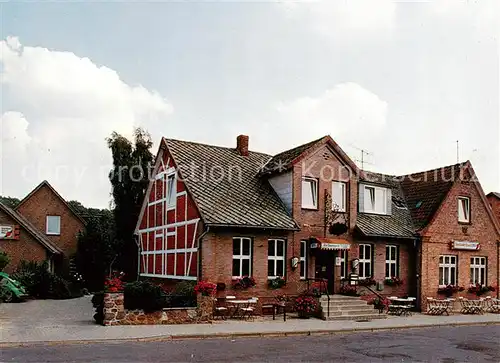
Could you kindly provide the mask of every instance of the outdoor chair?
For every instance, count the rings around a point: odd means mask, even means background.
[[[228,314],[228,310],[229,310],[226,303],[226,298],[216,298],[214,299],[213,318],[215,319],[218,317],[224,320],[227,318]]]

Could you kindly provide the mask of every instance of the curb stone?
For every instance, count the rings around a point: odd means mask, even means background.
[[[37,341],[23,342],[10,342],[0,343],[0,348],[17,347],[25,347],[39,345],[46,345],[50,346],[54,345],[101,344],[105,343],[110,344],[116,344],[128,342],[150,342],[173,341],[187,340],[210,339],[225,339],[267,337],[313,336],[324,335],[333,335],[354,333],[361,332],[372,332],[394,330],[428,328],[447,326],[477,326],[500,325],[500,322],[449,322],[451,323],[425,324],[416,325],[418,324],[394,327],[366,328],[361,327],[357,328],[351,328],[343,330],[335,329],[309,330],[284,332],[280,331],[258,332],[252,333],[248,332],[234,333],[216,333],[194,334],[161,335],[148,337],[134,338],[83,340]]]

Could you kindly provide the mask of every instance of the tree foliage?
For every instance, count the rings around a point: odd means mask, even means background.
[[[20,201],[18,198],[12,197],[8,197],[0,196],[0,202],[8,207],[12,209],[16,208]]]
[[[85,282],[86,287],[91,291],[100,291],[103,289],[105,276],[109,273],[110,266],[116,257],[117,253],[117,248],[114,218],[112,211],[106,210],[89,209],[90,213],[88,213],[87,222],[84,231],[79,235],[78,242],[77,251],[75,259],[77,270],[82,276]]]
[[[110,176],[114,206],[113,210],[116,226],[116,237],[120,246],[118,260],[118,267],[125,272],[127,281],[135,279],[137,274],[137,246],[134,236],[134,232],[144,197],[148,186],[150,170],[154,157],[150,150],[152,146],[151,136],[141,128],[136,128],[133,142],[115,132],[107,139],[108,145],[112,152],[113,166]]]

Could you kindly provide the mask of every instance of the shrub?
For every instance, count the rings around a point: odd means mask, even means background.
[[[318,306],[317,300],[314,297],[306,295],[302,295],[297,298],[295,302],[295,307],[298,313],[312,314],[317,310]]]
[[[340,294],[350,296],[358,296],[357,290],[355,286],[347,285],[342,285],[340,289]]]
[[[42,263],[38,263],[34,261],[21,261],[21,262],[16,271],[11,277],[21,283],[26,289],[30,296],[41,299],[67,299],[72,297],[68,282],[59,276],[48,271],[48,264],[46,261]]]
[[[216,289],[217,285],[209,282],[204,281],[200,281],[195,285],[194,290],[195,294],[200,294],[203,296],[210,296],[215,294]]]
[[[96,313],[93,316],[93,317],[97,324],[101,324],[102,325],[104,321],[104,292],[98,292],[96,293],[95,293],[91,300],[92,304],[95,309]]]
[[[1,271],[9,264],[10,260],[6,252],[0,252],[0,271]]]
[[[183,281],[176,284],[172,293],[172,295],[185,296],[194,296],[197,294],[194,292],[194,288],[196,284],[194,281]]]
[[[156,285],[147,280],[142,281],[138,281],[125,284],[124,291],[124,305],[126,309],[134,310],[135,309],[141,309],[147,313],[162,310],[166,305],[166,295],[161,286]]]
[[[286,284],[285,278],[278,276],[274,279],[272,279],[268,281],[268,286],[272,289],[278,289],[284,287]]]

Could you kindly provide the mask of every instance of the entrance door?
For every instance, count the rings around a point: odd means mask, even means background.
[[[315,278],[328,280],[328,290],[329,294],[334,294],[334,266],[335,256],[333,251],[321,251],[317,253],[315,263]]]

